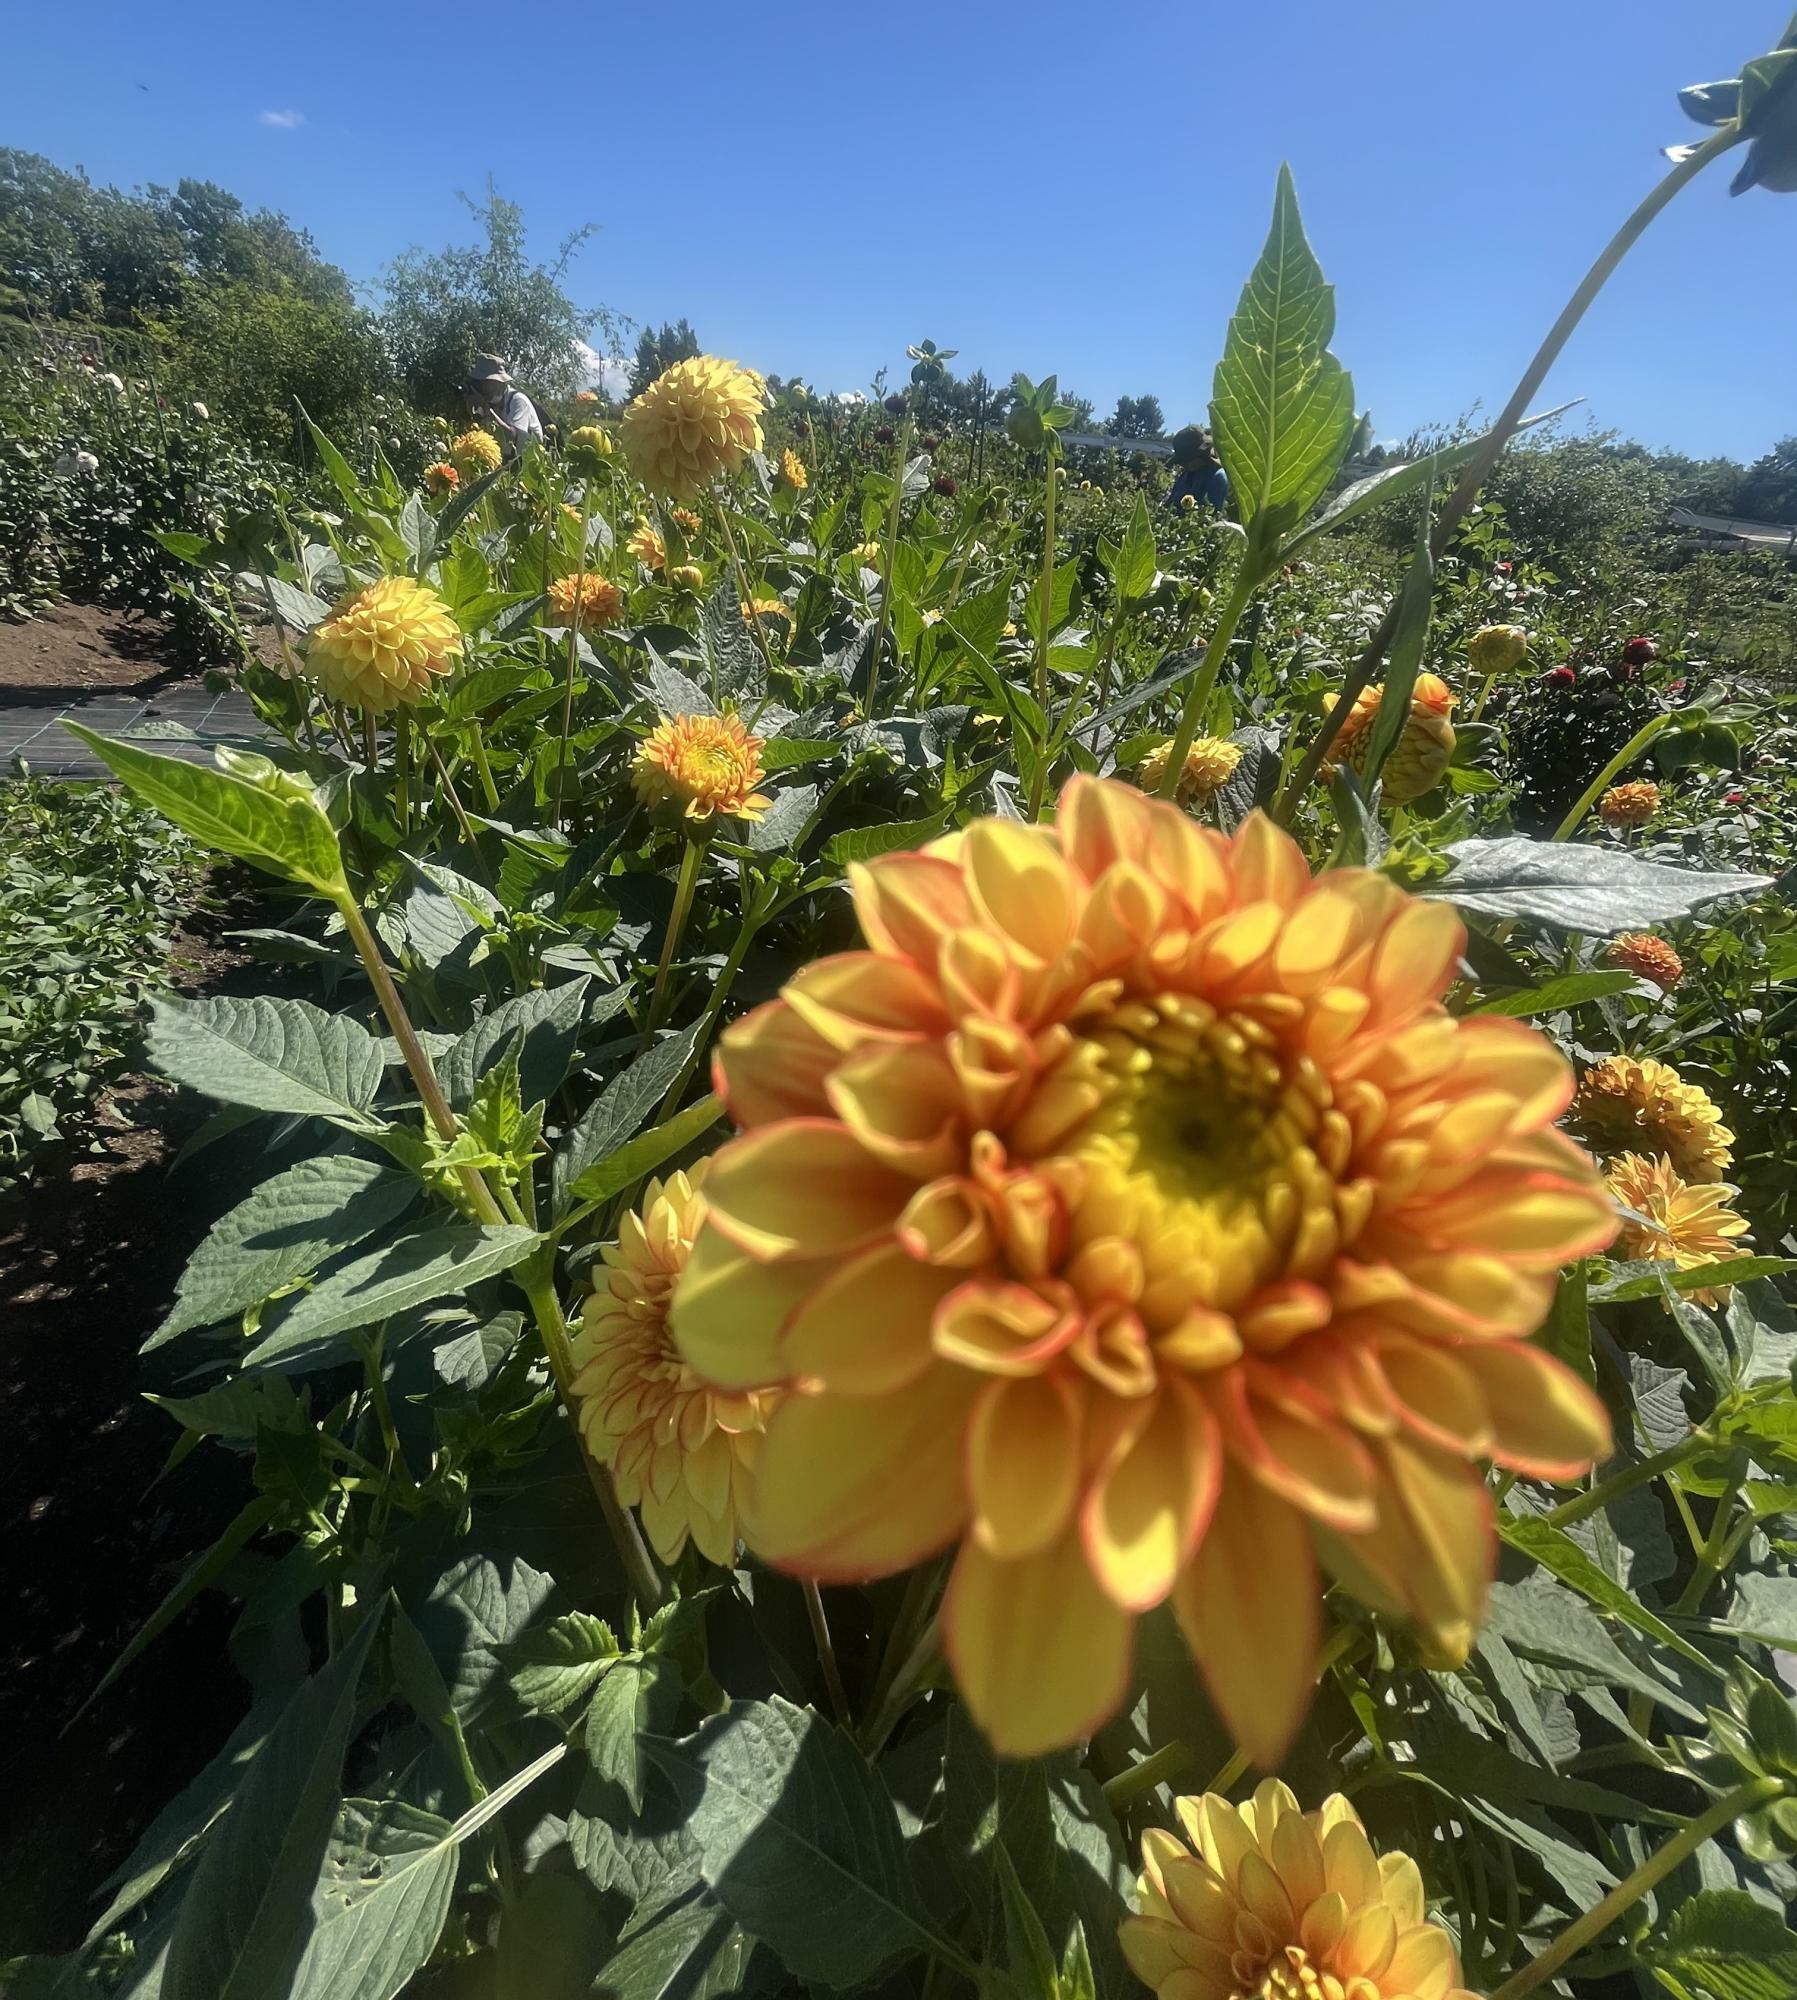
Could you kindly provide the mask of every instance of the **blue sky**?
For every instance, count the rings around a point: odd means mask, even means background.
[[[641,320],[688,315],[707,347],[826,388],[858,387],[924,335],[960,350],[957,370],[1052,372],[1106,409],[1120,392],[1157,391],[1173,423],[1201,412],[1229,311],[1264,233],[1278,161],[1291,160],[1309,232],[1338,295],[1337,348],[1381,437],[1498,403],[1587,263],[1662,168],[1658,147],[1694,136],[1674,101],[1679,85],[1726,75],[1777,40],[1793,0],[1506,0],[1499,6],[1436,0],[1106,0],[1099,6],[1005,0],[907,10],[794,0],[625,6],[234,0],[67,0],[9,9],[6,140],[124,186],[196,175],[287,212],[359,281],[373,281],[396,250],[468,234],[455,194],[494,176],[545,251],[583,220],[602,227],[573,267],[570,290]],[[1724,167],[1684,194],[1616,278],[1550,381],[1550,401],[1584,394],[1593,419],[1662,447],[1751,458],[1796,429],[1797,197],[1727,196]]]

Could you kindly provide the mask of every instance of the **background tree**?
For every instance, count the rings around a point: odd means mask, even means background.
[[[527,251],[523,209],[500,195],[490,180],[484,201],[459,196],[480,225],[482,240],[429,253],[409,249],[386,272],[381,322],[397,371],[414,400],[425,410],[449,411],[476,352],[498,353],[508,361],[521,386],[543,400],[571,395],[582,372],[576,344],[598,331],[609,343],[616,323],[605,307],[577,307],[563,287],[569,264],[597,227],[585,224],[564,240],[550,264],[534,262]]]
[[[1164,435],[1164,416],[1157,396],[1150,393],[1139,396],[1120,396],[1105,429],[1109,434],[1120,439],[1158,438]]]
[[[698,355],[702,350],[697,335],[683,316],[677,323],[664,323],[658,330],[645,326],[639,335],[629,374],[629,394],[633,397],[639,394],[660,375],[679,361]]]
[[[1797,435],[1783,439],[1746,471],[1739,488],[1737,505],[1744,516],[1781,524],[1797,523]]]

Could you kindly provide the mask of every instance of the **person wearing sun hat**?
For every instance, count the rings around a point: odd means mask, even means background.
[[[514,462],[533,439],[540,445],[544,442],[544,425],[530,397],[516,387],[503,360],[490,354],[477,354],[463,388],[479,413],[491,418],[497,427],[506,461]]]

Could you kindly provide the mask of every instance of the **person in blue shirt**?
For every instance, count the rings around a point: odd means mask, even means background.
[[[1226,513],[1230,491],[1228,477],[1216,454],[1210,430],[1190,424],[1175,434],[1172,443],[1176,477],[1167,503],[1177,510],[1189,496],[1196,506],[1207,508],[1219,514]]]

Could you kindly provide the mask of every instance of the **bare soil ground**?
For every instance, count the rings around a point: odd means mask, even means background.
[[[172,661],[164,630],[156,621],[87,605],[60,602],[25,622],[0,620],[0,707],[60,705],[100,691],[149,695],[201,686],[201,678]]]
[[[218,1597],[202,1598],[78,1721],[76,1711],[197,1550],[207,1546],[248,1495],[240,1469],[206,1447],[163,1476],[176,1429],[141,1393],[174,1389],[183,1367],[178,1348],[140,1360],[137,1348],[165,1313],[179,1272],[201,1234],[241,1193],[241,1163],[228,1140],[170,1171],[177,1149],[213,1107],[148,1076],[128,1076],[105,1093],[95,1111],[96,1153],[72,1149],[49,1163],[18,1208],[0,1214],[0,1596],[0,1799],[0,1953],[70,1949],[99,1910],[91,1894],[158,1810],[215,1751],[244,1708],[243,1688],[225,1653],[230,1608]],[[243,902],[215,902],[188,921],[177,942],[173,981],[188,992],[261,984],[225,931],[257,920]]]

